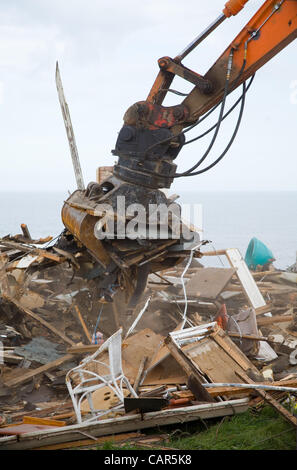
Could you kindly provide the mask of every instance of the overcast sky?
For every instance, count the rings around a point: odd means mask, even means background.
[[[125,110],[135,102],[146,98],[158,72],[157,59],[165,55],[173,57],[221,13],[225,1],[179,0],[60,0],[1,0],[0,9],[0,114],[1,190],[75,190],[75,182],[69,149],[55,85],[55,61],[59,61],[64,89],[70,110],[82,166],[85,182],[95,181],[96,167],[104,165],[113,165],[114,161],[111,151],[114,147]],[[205,175],[179,180],[172,187],[173,192],[183,189],[206,190],[226,189],[267,190],[296,190],[297,160],[296,156],[297,102],[293,87],[297,85],[296,42],[291,44],[258,72],[248,97],[243,123],[235,143],[224,161]],[[263,2],[258,0],[251,0],[241,14],[228,20],[204,43],[185,60],[185,65],[202,74],[208,70]],[[199,159],[207,145],[208,140],[184,147],[178,158],[179,170],[185,170]],[[221,136],[212,155],[214,160],[229,141],[235,121],[233,116],[222,129]],[[178,80],[173,85],[181,91],[190,91],[192,86]],[[181,100],[174,95],[166,104],[178,104]]]

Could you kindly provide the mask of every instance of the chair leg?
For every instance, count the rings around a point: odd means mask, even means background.
[[[121,387],[118,384],[116,380],[113,380],[113,385],[114,391],[121,402],[123,402],[124,398],[123,392]]]
[[[138,398],[138,395],[137,394],[131,385],[129,381],[126,377],[122,377],[124,378],[122,379],[126,385],[131,394],[135,397],[133,398]]]
[[[73,390],[70,384],[67,381],[67,385],[70,396],[72,400],[73,406],[76,416],[78,424],[81,424],[82,422],[81,414],[80,409],[79,403],[77,401],[74,395]]]
[[[92,395],[92,393],[88,393],[87,396],[87,398],[89,405],[91,413],[94,417],[95,414],[94,405]]]

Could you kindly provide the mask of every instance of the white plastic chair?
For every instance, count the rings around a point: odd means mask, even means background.
[[[102,344],[94,354],[85,358],[80,365],[70,370],[66,376],[66,384],[73,403],[74,408],[78,424],[82,423],[82,418],[81,405],[83,400],[87,397],[92,417],[84,420],[84,422],[90,422],[96,420],[101,416],[123,407],[124,398],[123,387],[123,382],[134,397],[138,397],[128,380],[124,375],[122,368],[122,358],[121,354],[122,340],[122,329],[120,329]],[[119,398],[120,404],[108,410],[95,410],[91,393],[107,385],[115,394]],[[105,366],[109,372],[108,375],[101,375],[85,368],[92,363],[99,364]],[[97,360],[97,356],[108,349],[109,361],[109,365]],[[79,377],[80,381],[79,385],[74,385],[74,376]]]

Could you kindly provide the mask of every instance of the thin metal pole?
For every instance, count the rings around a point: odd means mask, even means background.
[[[189,44],[175,59],[176,60],[181,61],[194,49],[216,29],[226,18],[226,16],[222,13],[214,22],[210,24],[208,28],[204,31]]]

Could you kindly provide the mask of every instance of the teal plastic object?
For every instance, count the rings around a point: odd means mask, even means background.
[[[254,236],[251,240],[248,246],[245,257],[245,261],[248,266],[250,270],[256,270],[258,265],[263,266],[272,263],[275,259],[270,249],[268,249],[266,245],[256,238]]]

